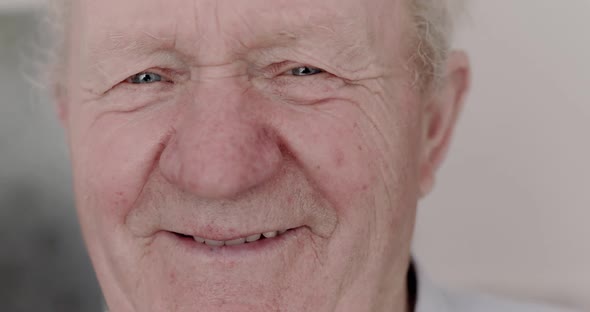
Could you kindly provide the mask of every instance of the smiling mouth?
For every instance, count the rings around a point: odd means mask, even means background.
[[[231,267],[238,263],[247,263],[250,265],[258,262],[262,259],[268,260],[278,256],[287,254],[291,255],[300,253],[300,248],[314,235],[308,226],[303,225],[285,230],[280,230],[256,234],[244,233],[237,237],[226,236],[226,240],[212,239],[216,237],[196,237],[189,234],[172,231],[161,231],[156,235],[166,248],[174,248],[165,252],[181,252],[183,258],[187,256],[194,261],[203,261],[208,265],[226,265]]]
[[[237,246],[254,244],[254,243],[266,241],[275,240],[289,233],[298,229],[296,228],[293,229],[289,229],[260,233],[247,236],[224,241],[220,240],[214,240],[200,237],[196,236],[192,236],[174,232],[172,233],[184,240],[192,240],[198,244],[211,247],[221,247],[225,246],[230,247],[237,247]]]

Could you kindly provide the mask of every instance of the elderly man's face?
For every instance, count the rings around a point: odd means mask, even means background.
[[[405,306],[405,280],[417,199],[429,188],[433,170],[446,144],[466,79],[458,73],[437,96],[437,100],[423,101],[413,85],[411,15],[404,0],[127,0],[75,1],[71,27],[64,123],[69,133],[79,214],[87,245],[111,311],[387,311]],[[466,66],[458,61],[452,73]]]

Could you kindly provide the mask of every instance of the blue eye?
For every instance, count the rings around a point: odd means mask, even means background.
[[[307,66],[300,66],[302,67],[297,67],[290,70],[289,73],[294,76],[309,76],[319,74],[324,72],[323,70],[318,68]]]
[[[146,84],[163,81],[163,80],[162,76],[155,73],[149,72],[144,72],[142,73],[136,74],[128,78],[127,82],[134,84]]]

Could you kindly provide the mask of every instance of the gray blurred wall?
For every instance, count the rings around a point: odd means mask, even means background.
[[[71,192],[71,182],[68,170],[67,150],[62,132],[54,116],[51,104],[40,95],[39,89],[33,85],[39,82],[35,76],[35,55],[39,55],[37,44],[36,18],[31,12],[0,13],[0,247],[0,312],[50,311],[69,312],[100,311],[100,294],[86,252],[83,247],[77,224]]]

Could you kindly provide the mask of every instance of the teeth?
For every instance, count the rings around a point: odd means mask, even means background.
[[[212,240],[205,239],[205,244],[209,246],[219,247],[224,245],[224,241],[220,241]]]
[[[247,241],[246,240],[245,238],[240,238],[238,239],[227,241],[225,243],[226,246],[234,246],[243,244]]]
[[[249,236],[246,239],[247,242],[254,242],[260,239],[261,238],[261,234],[257,234]]]
[[[194,236],[194,240],[197,242],[201,243],[205,243],[205,239],[203,238],[199,238],[201,237]]]
[[[269,232],[263,233],[263,236],[266,238],[273,238],[277,236],[278,232],[276,231],[272,232]]]
[[[250,243],[255,242],[259,240],[263,237],[268,238],[273,238],[283,234],[289,230],[282,230],[280,231],[275,231],[267,232],[260,234],[256,234],[249,236],[245,238],[240,238],[232,240],[226,241],[221,241],[205,239],[197,236],[193,237],[195,241],[199,243],[203,243],[209,246],[215,247],[228,246],[234,246],[241,245],[245,243]]]

